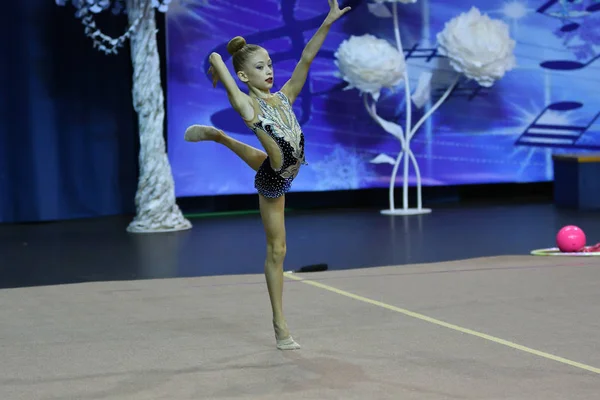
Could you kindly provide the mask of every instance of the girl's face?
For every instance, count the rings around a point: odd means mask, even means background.
[[[252,53],[243,69],[238,75],[242,81],[255,88],[264,91],[270,90],[273,86],[274,76],[272,62],[267,51],[263,49],[260,49]]]

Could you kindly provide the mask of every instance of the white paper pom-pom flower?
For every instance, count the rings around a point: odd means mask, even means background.
[[[403,54],[386,41],[369,34],[359,36],[352,36],[340,44],[335,54],[336,59],[335,63],[343,80],[349,83],[347,89],[356,88],[362,93],[369,93],[377,100],[382,88],[390,88],[397,85],[402,79],[406,66]]]
[[[490,87],[508,71],[516,67],[516,60],[514,55],[515,41],[509,36],[509,27],[503,21],[490,19],[487,15],[482,15],[478,9],[474,7],[467,13],[463,13],[446,23],[443,31],[437,34],[437,38],[440,53],[448,57],[451,65],[457,71],[462,73],[469,78],[477,81],[481,86]]]

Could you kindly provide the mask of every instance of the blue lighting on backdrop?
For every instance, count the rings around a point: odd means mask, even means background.
[[[548,181],[553,179],[551,154],[600,151],[600,99],[598,92],[600,79],[600,0],[475,0],[469,1],[419,0],[414,4],[399,6],[402,37],[413,89],[422,71],[436,69],[433,102],[445,90],[455,72],[435,52],[435,37],[447,21],[474,6],[491,17],[505,20],[517,45],[515,52],[518,66],[491,88],[479,88],[476,83],[464,80],[428,123],[423,126],[413,140],[413,150],[419,162],[424,185],[440,185]],[[213,89],[207,72],[209,53],[218,51],[233,72],[226,45],[233,36],[243,35],[248,42],[261,45],[270,52],[275,68],[275,92],[289,77],[302,50],[329,10],[326,0],[264,0],[260,2],[241,0],[174,0],[167,17],[168,152],[175,180],[177,197],[255,193],[253,186],[254,172],[226,148],[214,143],[188,143],[183,140],[184,131],[191,124],[213,125],[239,140],[260,148],[259,142],[231,107],[222,84]],[[369,118],[357,90],[343,90],[346,85],[336,74],[334,54],[340,43],[351,35],[372,34],[395,43],[391,18],[380,18],[370,13],[367,0],[340,1],[340,6],[351,5],[354,10],[335,24],[312,67],[307,84],[294,106],[306,137],[306,155],[309,165],[302,168],[293,185],[293,192],[388,187],[392,168],[390,164],[373,164],[368,162],[381,153],[397,155],[400,143]],[[383,118],[404,123],[404,92],[383,91],[377,110]],[[426,110],[413,109],[415,122]]]

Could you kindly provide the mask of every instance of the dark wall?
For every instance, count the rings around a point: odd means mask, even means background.
[[[57,7],[52,0],[5,1],[2,14],[0,50],[2,57],[0,67],[0,222],[39,221],[108,215],[132,212],[137,176],[137,121],[131,103],[131,84],[132,74],[128,47],[118,55],[107,56],[93,49],[91,41],[85,36],[80,21],[74,18],[74,7]],[[97,23],[108,32],[118,34],[126,29],[126,18],[108,15]]]

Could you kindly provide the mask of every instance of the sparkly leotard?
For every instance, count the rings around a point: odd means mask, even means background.
[[[281,101],[281,107],[275,107],[269,104],[264,99],[257,98],[260,109],[257,122],[250,127],[256,135],[258,129],[264,132],[275,141],[281,153],[282,165],[275,171],[272,167],[268,156],[258,170],[255,177],[255,187],[259,193],[268,198],[278,198],[290,190],[292,182],[297,175],[302,164],[306,164],[304,152],[304,135],[293,111],[291,103],[285,94],[281,92],[274,93]]]

